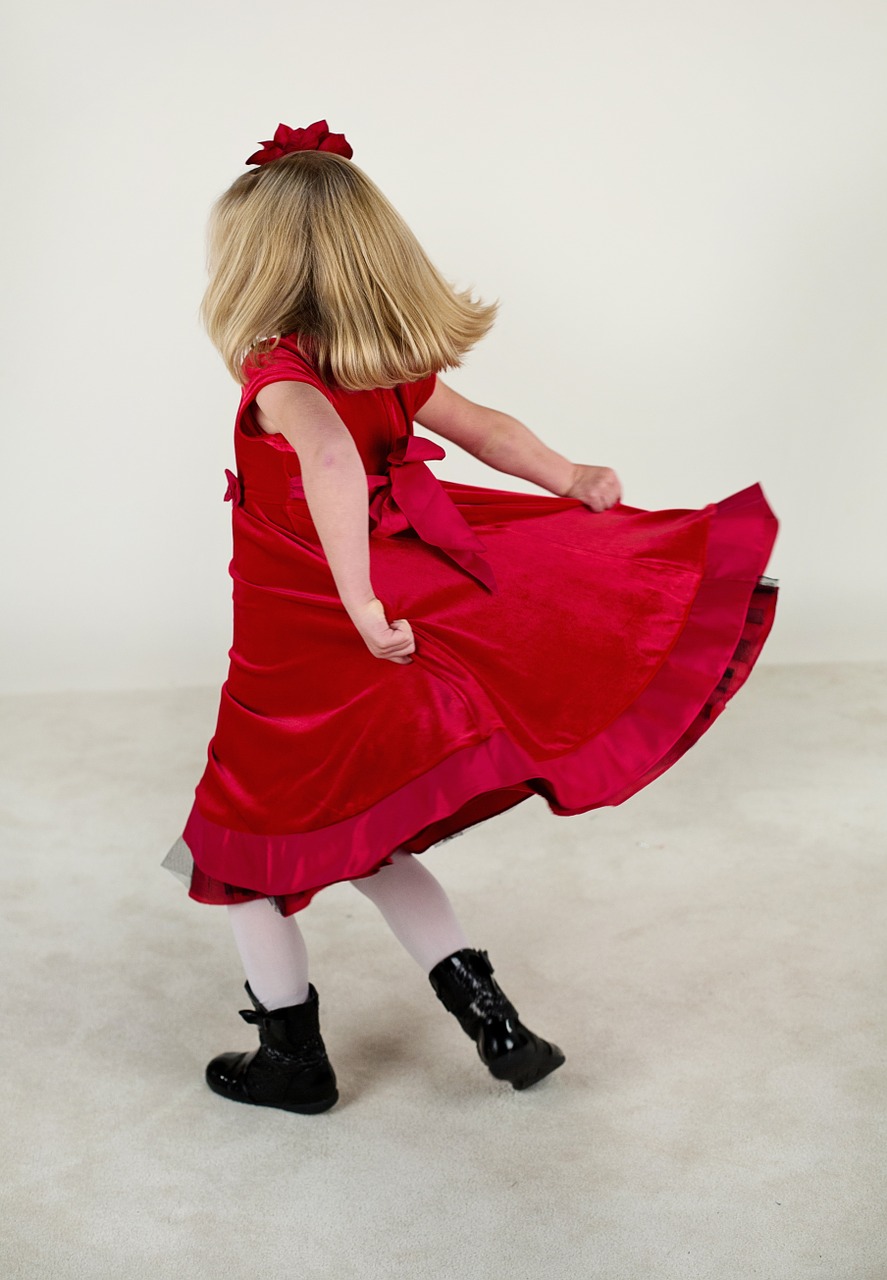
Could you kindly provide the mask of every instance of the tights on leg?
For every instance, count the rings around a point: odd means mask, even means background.
[[[227,904],[227,910],[248,982],[254,994],[269,1010],[306,1002],[309,992],[307,948],[301,931],[293,915],[285,917],[278,913],[273,903],[266,896],[234,904]]]
[[[392,863],[381,867],[378,873],[350,882],[375,904],[401,944],[427,973],[442,959],[456,951],[468,947],[469,943],[444,888],[427,867],[422,865],[410,852],[400,849],[392,855]]]
[[[441,959],[470,945],[443,887],[430,871],[405,850],[396,850],[391,864],[382,866],[376,874],[350,882],[375,904],[396,937],[427,974]],[[250,989],[268,1010],[305,1002],[309,996],[308,955],[303,935],[293,915],[283,917],[268,898],[260,897],[226,907]]]

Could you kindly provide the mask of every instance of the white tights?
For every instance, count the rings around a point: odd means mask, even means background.
[[[383,866],[377,874],[351,882],[361,893],[374,902],[399,941],[427,974],[444,957],[470,945],[444,888],[426,866],[405,850],[396,850],[391,865]],[[307,947],[294,915],[282,917],[267,896],[227,906],[235,940],[251,990],[268,1010],[304,1002],[309,994]]]

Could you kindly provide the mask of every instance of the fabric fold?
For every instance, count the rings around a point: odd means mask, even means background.
[[[557,816],[572,816],[599,807],[620,804],[670,768],[711,726],[750,674],[774,622],[779,581],[763,576],[778,525],[758,485],[713,507],[704,569],[680,633],[643,689],[614,720],[568,751],[537,756],[518,745],[505,728],[498,728],[482,741],[467,744],[354,817],[307,832],[265,835],[218,826],[194,804],[182,839],[191,853],[189,894],[199,902],[218,903],[270,896],[284,915],[303,909],[326,883],[374,874],[398,847],[417,854],[538,794]],[[178,841],[164,865],[181,875],[188,864]],[[750,523],[737,541],[736,517]]]

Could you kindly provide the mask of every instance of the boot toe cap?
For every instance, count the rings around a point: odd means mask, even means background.
[[[249,1101],[244,1082],[244,1074],[249,1062],[255,1055],[256,1050],[249,1052],[235,1051],[223,1053],[212,1059],[207,1065],[205,1071],[205,1080],[212,1090],[227,1097],[243,1101]]]

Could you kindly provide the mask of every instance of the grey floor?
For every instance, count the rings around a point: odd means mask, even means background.
[[[312,1118],[231,1103],[207,1090],[203,1065],[221,1050],[253,1047],[255,1032],[236,1013],[249,1004],[224,909],[194,903],[159,862],[184,824],[214,721],[218,691],[16,697],[4,699],[3,778],[5,965],[0,1275],[27,1278],[307,1277],[313,1280],[586,1277],[604,1280],[884,1279],[887,1275],[887,1080],[885,894],[887,666],[760,666],[709,734],[669,772],[623,806],[561,819],[537,798],[423,855],[450,892],[473,945],[488,949],[500,982],[530,1026],[563,1046],[566,1066],[522,1095],[495,1081],[369,901],[346,884],[329,887],[299,917],[311,956],[325,1039],[340,1081],[340,1104]]]

